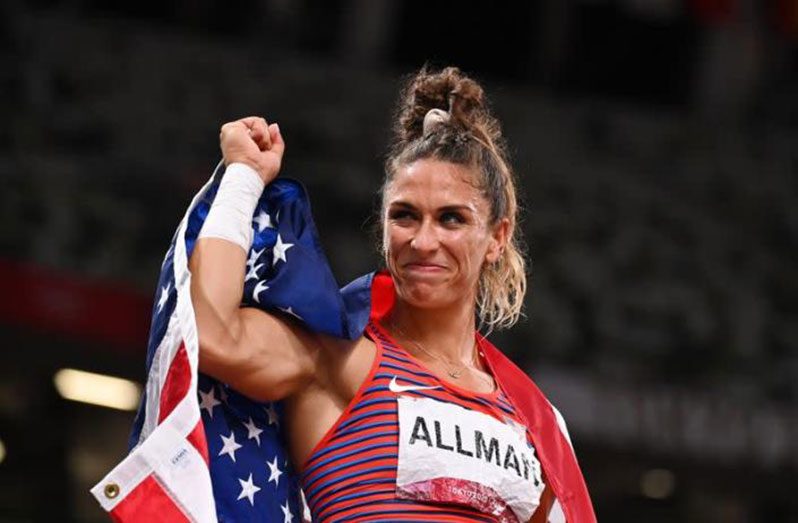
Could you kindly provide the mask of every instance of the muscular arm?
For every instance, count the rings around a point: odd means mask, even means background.
[[[191,293],[199,334],[199,363],[201,371],[229,384],[240,392],[259,400],[271,400],[282,399],[296,390],[314,374],[316,343],[312,335],[286,320],[275,317],[256,309],[240,308],[247,255],[242,247],[231,241],[212,237],[199,239],[188,263],[192,274]],[[255,169],[267,184],[276,176],[280,165],[284,145],[278,128],[258,118],[246,118],[222,127],[220,141],[226,164],[237,162],[244,163]]]
[[[190,261],[192,276],[191,290],[199,334],[200,356],[200,370],[229,384],[242,393],[260,400],[273,400],[285,398],[312,375],[314,366],[312,337],[293,324],[257,309],[239,308],[243,287],[245,254],[239,246],[222,239],[205,238],[198,241]]]

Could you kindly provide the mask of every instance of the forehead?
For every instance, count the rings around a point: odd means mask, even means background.
[[[433,159],[421,159],[398,168],[386,191],[385,200],[386,204],[396,201],[402,201],[416,205],[428,205],[436,207],[458,204],[462,205],[467,204],[478,206],[486,204],[484,197],[476,184],[476,174],[471,167]]]

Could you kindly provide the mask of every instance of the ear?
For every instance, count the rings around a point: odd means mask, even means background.
[[[498,261],[507,245],[511,232],[510,222],[508,218],[502,218],[492,229],[490,237],[488,241],[488,248],[485,257],[486,263],[492,264]]]

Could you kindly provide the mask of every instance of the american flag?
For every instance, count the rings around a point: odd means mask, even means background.
[[[211,179],[194,198],[176,232],[162,264],[153,312],[146,360],[147,382],[131,436],[129,455],[91,490],[94,496],[114,520],[127,522],[174,521],[212,522],[241,521],[300,522],[303,516],[298,479],[286,452],[281,427],[282,404],[253,402],[219,381],[197,372],[197,330],[190,298],[190,277],[187,262],[225,170],[220,163]],[[371,275],[360,278],[340,292],[320,245],[305,191],[299,183],[282,177],[266,187],[253,216],[253,244],[248,255],[242,304],[296,317],[312,330],[352,339],[361,334],[369,317]]]

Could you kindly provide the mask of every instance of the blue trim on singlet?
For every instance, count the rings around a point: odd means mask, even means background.
[[[427,372],[411,370],[395,364],[389,363],[382,363],[381,367],[391,368],[403,371],[404,373],[408,373],[416,376],[434,379],[437,377]],[[398,376],[396,377],[404,379],[404,376]]]
[[[390,409],[388,410],[383,410],[373,411],[361,414],[351,417],[340,424],[338,427],[339,430],[348,427],[352,424],[370,417],[374,416],[391,414],[395,412],[395,409]]]
[[[305,471],[305,474],[311,474],[320,467],[338,460],[346,458],[356,454],[390,446],[396,446],[394,441],[389,442],[364,446],[330,458],[324,459],[316,463]],[[347,441],[347,445],[353,443]],[[338,445],[339,449],[342,445]],[[375,459],[373,457],[368,459]]]
[[[344,475],[335,478],[334,481],[329,481],[316,485],[315,485],[321,478],[327,476],[334,471],[330,471],[321,475],[305,486],[304,489],[309,498],[313,498],[316,496],[316,492],[322,490],[331,484],[352,478],[363,474],[363,471],[354,471]],[[390,466],[376,467],[370,470],[368,473],[372,473],[383,472],[391,470],[396,470],[396,465]],[[376,456],[363,460],[359,460],[358,464],[376,459],[382,459],[386,457],[396,457],[393,455],[386,455],[382,456]]]
[[[370,516],[406,515],[415,513],[419,513],[428,516],[434,517],[434,515],[459,517],[465,520],[466,519],[488,523],[494,522],[496,519],[489,516],[485,517],[474,514],[470,514],[454,511],[440,511],[436,510],[434,514],[422,511],[425,510],[420,508],[415,510],[405,510],[399,509],[358,512],[356,516],[351,517],[359,519]],[[336,514],[354,509],[371,504],[374,501],[367,501],[338,509],[324,516],[323,520],[334,517]],[[410,504],[414,505],[418,502],[411,500],[398,499],[390,503],[401,504]],[[432,520],[427,517],[424,521],[428,523]],[[335,520],[338,521],[347,521],[347,518]],[[395,523],[397,520],[387,520]]]
[[[393,488],[368,492],[358,492],[336,497],[335,499],[331,499],[320,505],[316,509],[317,513],[321,513],[332,504],[341,501],[347,501],[370,496],[390,494],[395,492],[395,488]],[[393,480],[384,480],[382,482],[393,483]]]
[[[314,456],[317,459],[341,448],[344,447],[359,443],[365,440],[374,438],[374,439],[391,435],[395,433],[395,430],[386,432],[371,434],[343,442],[328,446],[328,447]],[[306,475],[316,468],[316,464],[314,466],[307,469],[304,473]]]
[[[380,422],[367,425],[363,425],[349,428],[345,431],[339,432],[333,435],[330,439],[330,441],[336,440],[342,437],[357,433],[362,431],[379,427],[395,426],[399,425],[397,421],[384,421]]]
[[[336,494],[363,485],[377,485],[390,484],[395,486],[395,480],[391,478],[371,478],[355,483],[343,485],[339,487],[333,488],[328,491],[328,495]],[[335,503],[335,499],[331,499],[325,503],[325,507],[331,503]]]
[[[390,354],[386,352],[384,352],[384,356],[387,358],[399,361],[404,363],[411,364],[412,364],[412,360],[399,356],[395,354]]]
[[[369,400],[363,401],[354,407],[350,409],[350,413],[355,412],[362,409],[373,405],[394,403],[396,402],[396,398],[375,398]]]

